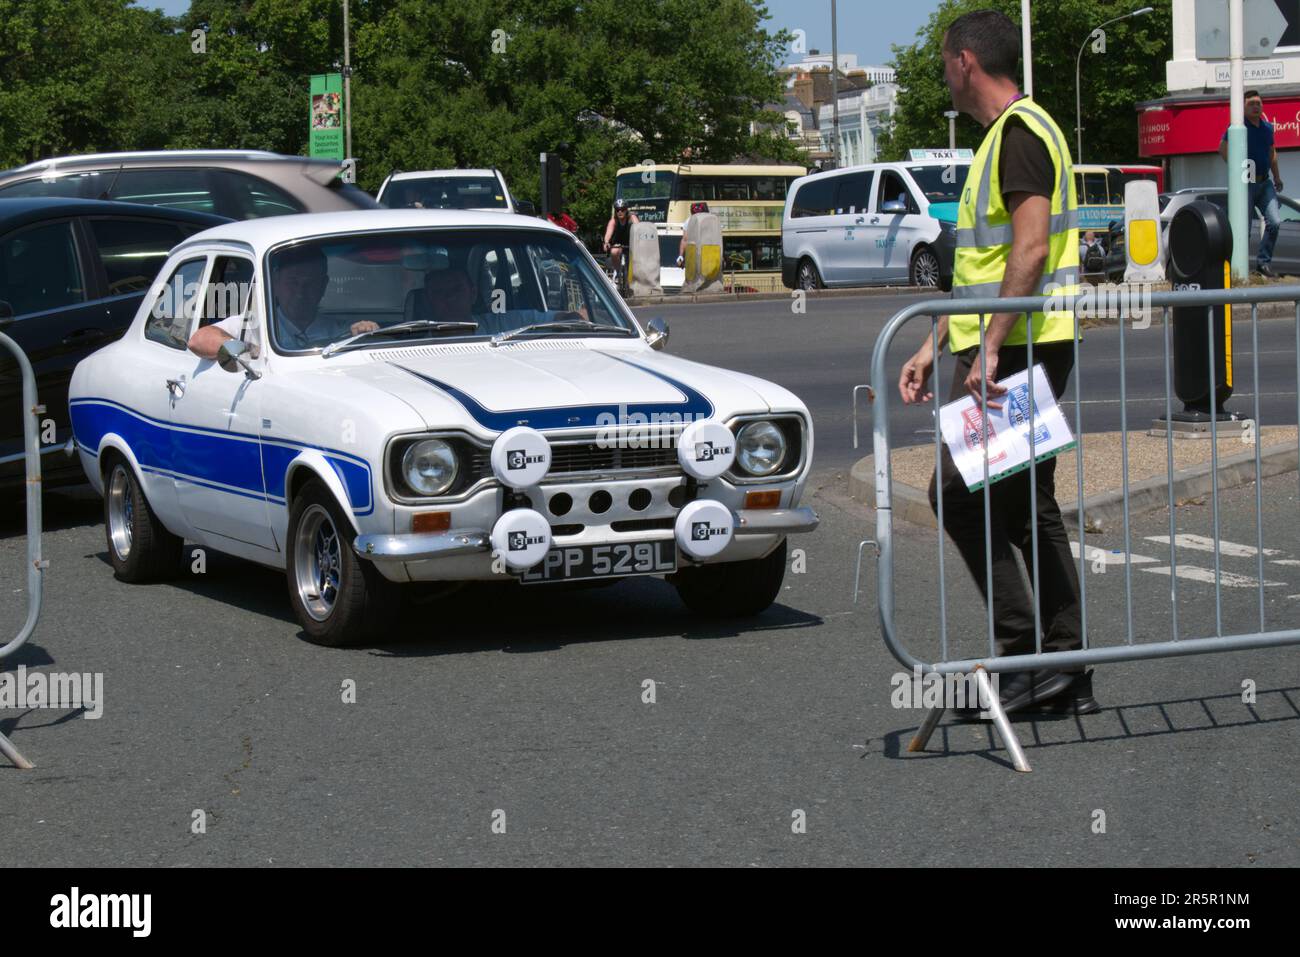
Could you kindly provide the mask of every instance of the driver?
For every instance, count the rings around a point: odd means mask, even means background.
[[[327,287],[329,279],[325,254],[318,246],[293,247],[279,254],[272,261],[271,280],[277,341],[290,350],[308,349],[350,333],[354,335],[380,328],[377,323],[367,320],[352,323],[346,330],[339,327],[337,320],[317,317],[317,309]],[[195,332],[188,342],[189,350],[203,359],[215,359],[223,343],[241,336],[244,316],[236,315],[202,327]]]
[[[639,219],[629,210],[625,199],[619,198],[615,200],[613,217],[608,221],[603,243],[604,249],[609,255],[612,267],[618,268],[621,264],[623,250],[627,248],[630,240],[630,225],[639,223]]]

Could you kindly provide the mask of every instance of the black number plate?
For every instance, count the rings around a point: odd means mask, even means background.
[[[525,584],[551,582],[560,582],[640,575],[654,575],[674,572],[677,568],[676,542],[669,539],[649,542],[624,542],[609,544],[557,546],[552,547],[541,562],[518,575]]]

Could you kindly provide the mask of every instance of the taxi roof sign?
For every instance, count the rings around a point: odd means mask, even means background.
[[[910,149],[909,154],[909,161],[938,160],[973,160],[973,151],[967,147],[958,149]]]

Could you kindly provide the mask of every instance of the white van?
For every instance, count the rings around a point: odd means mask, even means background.
[[[382,184],[376,198],[381,205],[391,208],[454,209],[484,211],[497,211],[535,215],[532,203],[517,200],[512,196],[500,171],[494,169],[450,169],[391,173]]]
[[[782,274],[785,287],[809,289],[879,284],[906,284],[951,289],[955,245],[957,209],[970,164],[968,159],[931,159],[908,162],[879,163],[812,174],[795,180],[788,192],[782,223]]]

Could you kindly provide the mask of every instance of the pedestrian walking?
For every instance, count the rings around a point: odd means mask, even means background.
[[[1244,111],[1247,140],[1247,168],[1244,172],[1248,178],[1249,206],[1253,215],[1256,210],[1264,218],[1265,230],[1256,255],[1256,272],[1270,278],[1276,276],[1270,266],[1273,251],[1280,229],[1280,204],[1276,194],[1284,188],[1278,168],[1273,124],[1263,118],[1262,98],[1257,90],[1247,90],[1244,95]],[[1218,151],[1226,163],[1228,156],[1227,129],[1225,129]]]
[[[1078,292],[1079,243],[1073,173],[1065,135],[1044,108],[1019,91],[1015,80],[1020,54],[1020,28],[996,10],[978,10],[957,18],[946,31],[942,50],[945,78],[955,108],[985,126],[985,136],[970,166],[959,206],[953,286],[953,299],[1036,296],[1055,290],[1070,297]],[[1003,655],[1035,652],[1034,600],[1039,603],[1043,652],[1081,648],[1079,583],[1069,540],[1054,493],[1055,458],[1035,466],[1039,556],[1037,597],[1027,590],[1017,556],[1032,573],[1030,486],[1028,469],[1004,478],[989,488],[993,594],[988,594],[984,533],[984,492],[969,492],[945,446],[941,464],[945,527],[987,602],[992,601],[997,654]],[[1070,310],[1033,313],[1029,330],[1021,313],[987,315],[982,352],[979,314],[956,315],[938,320],[938,340],[950,348],[956,362],[949,401],[971,394],[979,403],[983,384],[992,406],[1005,391],[997,381],[1027,368],[1027,340],[1032,335],[1035,363],[1043,366],[1056,397],[1062,396],[1073,365],[1075,318]],[[1089,670],[1066,668],[1013,673],[999,684],[1005,711],[1029,710],[1084,714],[1098,710]],[[930,337],[902,369],[898,388],[905,404],[933,399],[927,384],[936,362]],[[929,498],[936,509],[939,489],[932,479]]]

